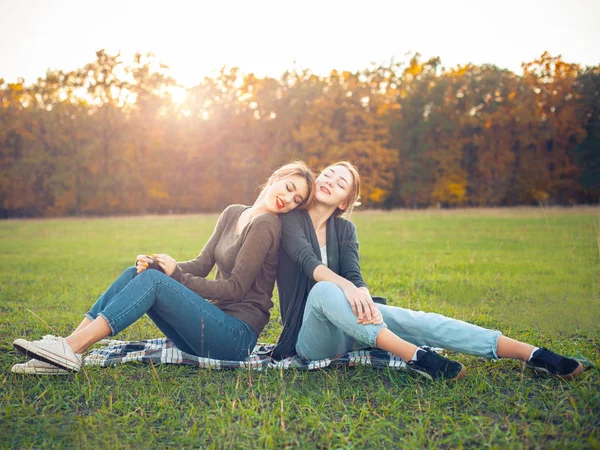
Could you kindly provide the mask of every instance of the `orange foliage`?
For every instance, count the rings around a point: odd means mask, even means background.
[[[362,197],[364,206],[495,205],[546,202],[572,203],[597,197],[600,187],[592,154],[600,137],[599,69],[584,69],[547,54],[523,66],[522,76],[491,66],[466,65],[444,70],[438,57],[423,61],[416,53],[406,65],[395,62],[355,72],[336,70],[323,77],[307,71],[283,73],[280,79],[260,78],[231,67],[189,89],[184,104],[174,105],[169,91],[176,83],[152,55],[137,55],[128,66],[119,57],[99,50],[94,61],[73,72],[52,71],[32,85],[0,82],[0,216],[24,216],[215,211],[231,203],[252,203],[258,187],[278,165],[293,158],[302,158],[317,170],[338,159],[348,159],[358,166],[364,181]]]

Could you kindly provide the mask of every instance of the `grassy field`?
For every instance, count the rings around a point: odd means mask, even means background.
[[[490,361],[465,355],[449,354],[467,366],[467,378],[455,383],[429,382],[402,372],[366,368],[325,370],[309,373],[294,371],[215,371],[177,366],[126,364],[116,368],[87,368],[77,375],[53,378],[18,376],[10,373],[11,364],[25,361],[11,346],[16,337],[36,338],[48,333],[67,335],[109,283],[141,253],[167,252],[179,260],[194,258],[211,233],[217,215],[206,216],[0,221],[0,448],[179,448],[202,447],[229,448],[276,447],[337,448],[430,448],[465,447],[520,448],[600,448],[600,372],[597,365],[572,382],[536,375],[514,360]],[[373,294],[387,296],[389,304],[437,312],[503,331],[506,335],[571,355],[582,355],[596,363],[600,362],[600,327],[598,209],[532,209],[375,212],[356,214],[364,273]],[[161,335],[149,320],[143,319],[118,336],[123,339],[140,339]],[[274,343],[280,330],[277,307],[260,341]]]

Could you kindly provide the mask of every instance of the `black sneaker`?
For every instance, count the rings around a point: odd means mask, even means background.
[[[563,378],[570,378],[582,373],[584,368],[582,364],[574,359],[563,356],[543,347],[534,352],[531,359],[526,362],[527,366],[537,371],[548,373]]]
[[[448,359],[431,350],[421,348],[417,350],[417,360],[412,360],[407,363],[407,369],[414,371],[431,380],[438,379],[451,380],[460,379],[465,375],[466,371],[463,365],[457,362]]]

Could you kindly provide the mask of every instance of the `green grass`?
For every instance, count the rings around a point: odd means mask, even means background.
[[[176,366],[127,364],[114,368],[87,368],[77,375],[53,378],[17,376],[9,372],[11,365],[24,360],[11,346],[16,337],[36,338],[46,333],[68,334],[100,293],[139,253],[165,252],[182,261],[194,257],[211,234],[217,215],[202,216],[12,221],[0,222],[0,448],[134,448],[187,447],[246,448],[250,447],[363,448],[484,447],[507,448],[600,448],[600,374],[597,365],[570,382],[534,374],[513,360],[492,361],[460,354],[449,355],[468,366],[467,378],[455,383],[428,382],[402,372],[364,368],[323,370],[311,373],[295,371],[218,371]],[[373,294],[387,296],[389,304],[437,312],[500,330],[508,336],[600,362],[600,327],[598,209],[530,209],[356,213],[364,273]],[[160,336],[160,332],[145,318],[120,334],[121,339],[136,339]],[[278,306],[260,341],[274,342],[280,331]]]

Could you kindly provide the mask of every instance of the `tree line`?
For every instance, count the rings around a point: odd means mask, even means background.
[[[75,71],[49,71],[33,84],[0,82],[0,217],[15,217],[203,212],[220,210],[229,203],[252,203],[258,187],[278,165],[293,159],[302,159],[317,170],[333,161],[346,159],[358,166],[363,177],[362,203],[367,207],[492,206],[597,203],[600,197],[600,67],[582,67],[546,53],[522,66],[521,75],[488,64],[444,68],[439,58],[424,60],[416,53],[406,62],[391,61],[355,72],[333,70],[327,77],[291,69],[277,78],[262,78],[226,67],[186,91],[184,102],[173,101],[178,84],[152,54],[138,54],[126,64],[119,55],[100,50],[94,61]]]

